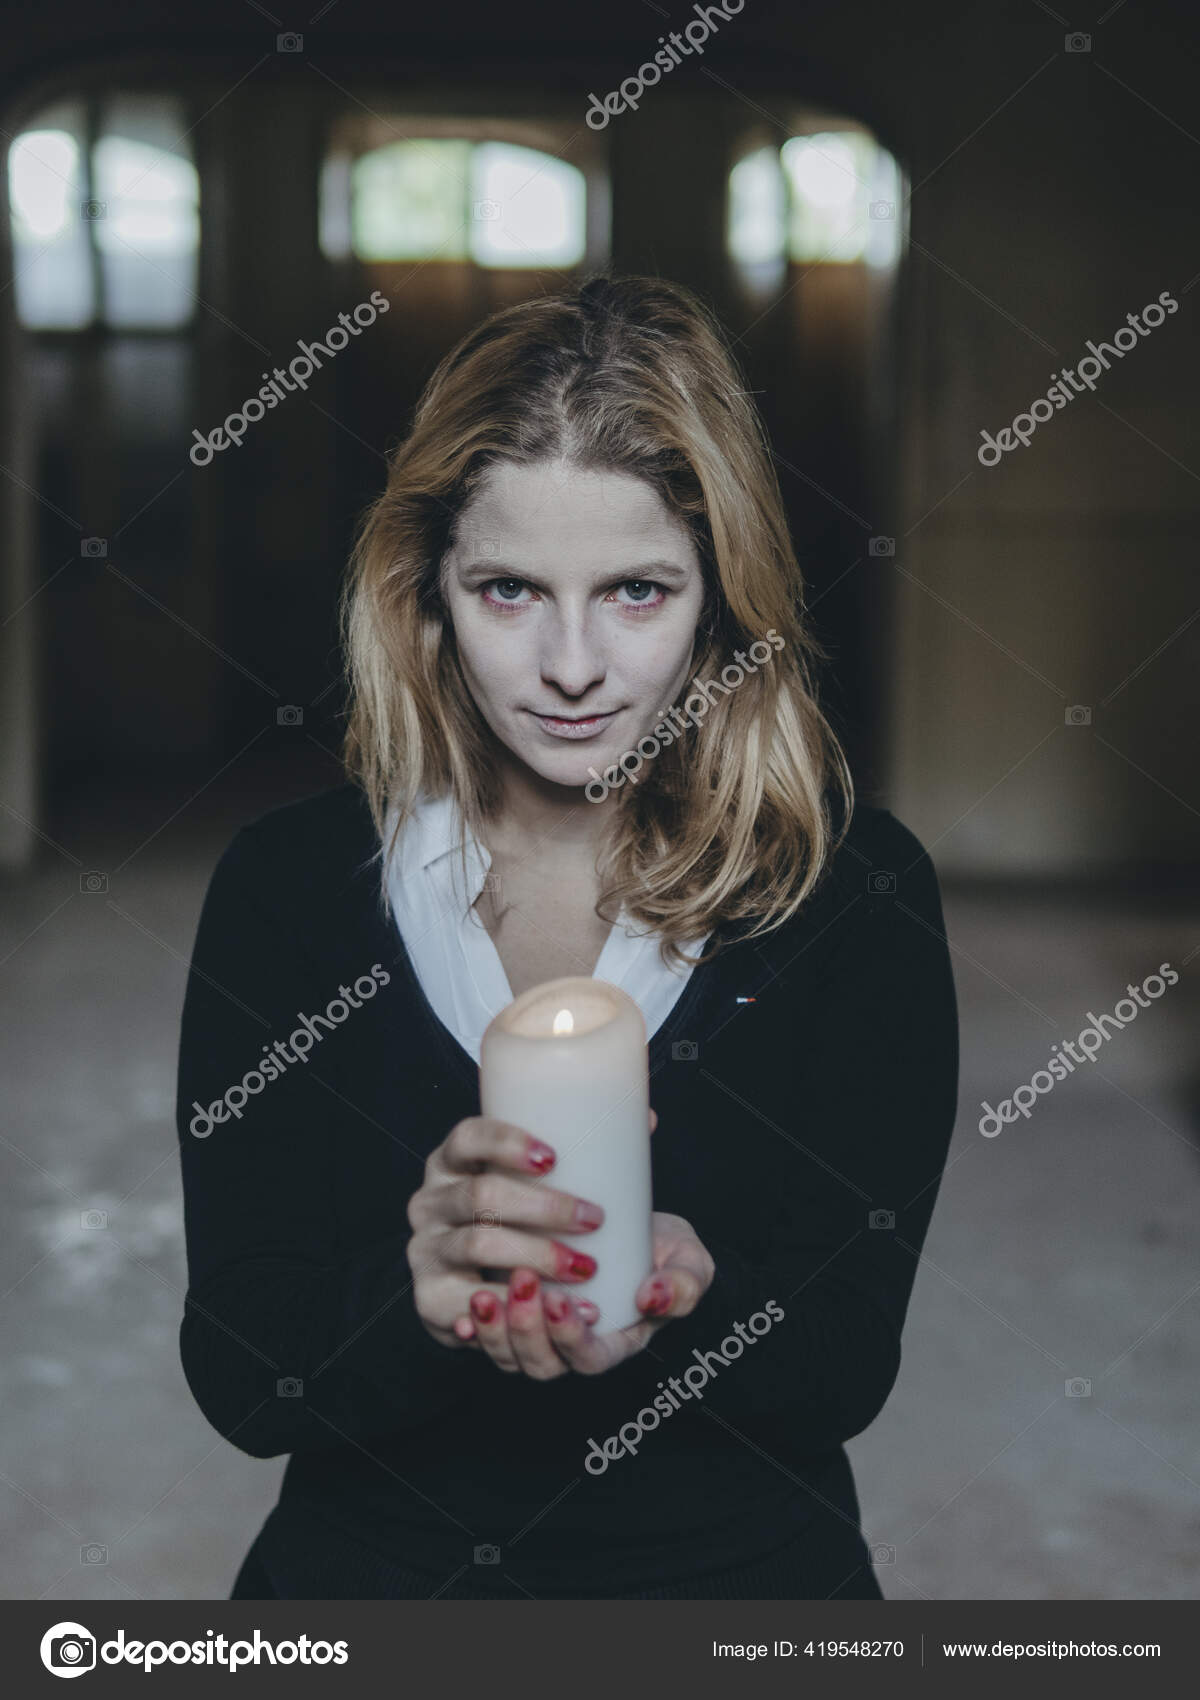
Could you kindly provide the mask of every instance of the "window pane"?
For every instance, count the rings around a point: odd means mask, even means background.
[[[739,161],[730,172],[728,201],[727,234],[728,251],[747,276],[759,281],[778,280],[785,262],[787,229],[787,186],[781,167],[779,151],[772,147],[762,147]]]
[[[582,172],[547,153],[509,143],[431,138],[392,142],[359,157],[350,169],[348,235],[353,253],[362,260],[468,260],[490,268],[571,267],[584,256],[586,236],[586,183]],[[346,238],[346,168],[331,154],[322,173],[320,225],[322,250],[331,258],[343,257]]]
[[[586,181],[578,169],[545,152],[503,143],[482,143],[474,149],[470,244],[472,258],[481,266],[514,268],[543,266],[566,268],[579,264],[585,250]]]
[[[93,156],[94,193],[104,215],[94,221],[94,234],[103,269],[106,322],[115,327],[168,327],[188,323],[194,311],[199,243],[199,181],[186,140],[179,140],[183,127],[180,103],[163,97],[120,97],[109,104]]]
[[[77,329],[90,323],[93,311],[93,284],[88,251],[88,226],[83,217],[87,178],[81,168],[82,109],[74,103],[45,111],[40,125],[17,135],[7,155],[14,255],[14,286],[18,323],[34,329]]]
[[[468,178],[471,144],[465,140],[396,141],[362,156],[355,163],[352,175],[352,237],[355,254],[363,260],[460,259],[467,258]]]
[[[875,266],[893,265],[899,253],[902,219],[899,170],[894,159],[865,132],[849,130],[791,137],[780,150],[791,193],[788,249],[792,259],[801,261],[862,262]]]

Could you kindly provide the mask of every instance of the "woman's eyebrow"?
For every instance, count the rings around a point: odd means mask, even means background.
[[[677,561],[668,559],[655,559],[622,566],[603,573],[596,578],[596,585],[654,578],[680,584],[686,583],[691,577],[692,569]],[[509,560],[498,554],[469,559],[458,568],[461,577],[476,575],[490,577],[508,576],[530,582],[536,582],[535,576],[522,569],[520,562]]]

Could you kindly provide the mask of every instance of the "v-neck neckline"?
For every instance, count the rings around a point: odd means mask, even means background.
[[[513,992],[510,981],[494,937],[473,904],[471,908],[478,917],[479,925],[494,960],[494,969],[499,988],[505,993],[503,1008],[515,1000],[517,994]],[[621,924],[619,920],[611,924],[594,966],[585,977],[606,978],[600,971],[605,959],[613,955],[617,927]]]
[[[388,908],[388,928],[397,953],[397,959],[427,1027],[432,1031],[448,1061],[473,1084],[478,1082],[479,1065],[434,1009],[423,988],[390,904]],[[685,1014],[690,1015],[701,996],[707,991],[711,977],[703,972],[714,965],[708,962],[693,969],[674,1004],[647,1043],[649,1071],[652,1076],[661,1063],[672,1032]],[[497,965],[507,985],[507,978],[496,951]],[[495,942],[486,934],[493,951]],[[597,967],[605,954],[602,950]]]

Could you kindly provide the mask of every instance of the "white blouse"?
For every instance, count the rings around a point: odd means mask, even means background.
[[[462,889],[459,844],[464,835],[454,800],[450,796],[419,801],[396,846],[388,874],[388,895],[395,921],[426,998],[440,1020],[478,1064],[482,1034],[494,1016],[514,999],[498,951],[473,905],[491,868],[491,854],[470,835],[466,835],[468,884]],[[623,908],[611,929],[592,973],[623,988],[640,1005],[649,1039],[662,1024],[681,995],[693,970],[689,967],[671,968],[661,960],[657,934],[635,931]],[[707,942],[707,938],[682,945],[693,956]],[[388,840],[394,823],[394,814],[388,822]]]

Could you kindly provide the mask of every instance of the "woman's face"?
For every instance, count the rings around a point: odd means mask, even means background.
[[[466,682],[481,713],[500,742],[524,765],[547,782],[577,789],[632,750],[678,699],[688,678],[694,635],[703,602],[702,569],[691,535],[647,482],[624,473],[583,471],[558,460],[529,465],[498,463],[460,515],[456,545],[445,558],[443,584]]]

